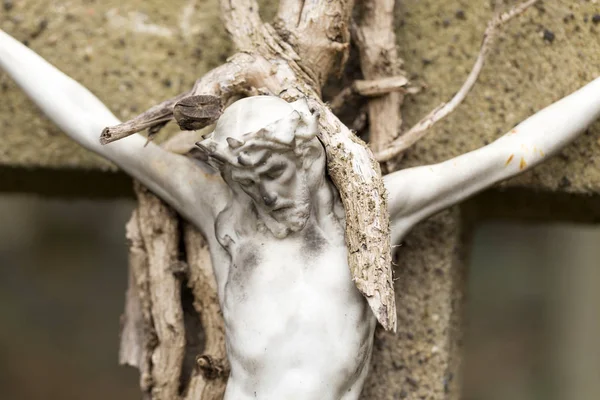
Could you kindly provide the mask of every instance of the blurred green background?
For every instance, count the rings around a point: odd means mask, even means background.
[[[13,195],[0,198],[0,400],[139,399],[136,371],[117,365],[119,321],[124,299],[127,249],[124,234],[124,225],[134,205],[132,200],[104,201],[62,201]],[[464,400],[594,400],[600,397],[600,229],[591,226],[558,224],[535,225],[498,221],[477,226],[471,257],[469,282],[468,323],[465,339]]]
[[[0,400],[25,400],[136,399],[140,397],[137,387],[137,374],[134,369],[117,366],[119,335],[119,317],[122,311],[127,280],[127,245],[125,239],[124,225],[133,208],[133,201],[62,201],[42,199],[38,197],[13,195],[0,198]]]
[[[481,225],[477,228],[471,255],[467,311],[466,354],[464,377],[464,400],[600,400],[600,272],[600,229],[596,226],[562,224],[524,224],[498,221]]]

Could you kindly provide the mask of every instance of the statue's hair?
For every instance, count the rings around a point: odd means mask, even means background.
[[[220,169],[226,164],[242,168],[254,166],[268,158],[272,151],[282,152],[293,151],[300,155],[305,144],[316,138],[318,130],[318,115],[311,113],[305,100],[301,100],[291,103],[287,103],[283,100],[277,98],[272,100],[276,103],[284,102],[288,108],[284,107],[283,110],[291,110],[287,115],[256,130],[240,134],[233,132],[231,137],[226,135],[217,123],[215,131],[204,140],[197,143],[198,148],[204,155],[206,160],[214,167]],[[224,116],[230,118],[238,117],[234,110],[233,116]],[[246,101],[250,101],[257,98],[251,98]],[[262,95],[263,100],[268,100]]]

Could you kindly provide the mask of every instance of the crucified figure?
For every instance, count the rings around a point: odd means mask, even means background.
[[[320,119],[311,102],[301,99],[290,102],[275,96],[252,96],[232,103],[221,115],[213,132],[198,144],[202,161],[171,153],[135,134],[104,146],[98,140],[104,127],[120,124],[117,118],[91,93],[5,33],[0,30],[0,65],[65,133],[86,148],[110,160],[146,186],[202,231],[209,245],[226,331],[227,352],[231,368],[224,399],[358,399],[368,368],[376,319],[367,300],[355,286],[350,272],[344,227],[347,214],[339,192],[327,173],[325,149],[319,139]],[[490,145],[439,164],[402,170],[384,176],[388,199],[392,243],[397,243],[416,223],[496,183],[530,169],[556,153],[600,116],[600,77],[579,90],[533,115]]]

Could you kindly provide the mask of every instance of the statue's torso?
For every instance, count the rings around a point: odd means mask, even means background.
[[[226,282],[221,293],[231,371],[226,394],[226,400],[260,399],[319,400],[357,399],[362,386],[370,357],[375,319],[366,302],[351,280],[343,234],[327,232],[310,223],[305,229],[284,239],[276,239],[260,234],[238,240],[229,247],[231,261],[226,274]]]

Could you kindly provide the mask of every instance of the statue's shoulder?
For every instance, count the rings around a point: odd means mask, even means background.
[[[236,237],[235,239],[231,237],[234,231],[234,222],[233,213],[230,206],[228,206],[220,212],[217,216],[215,221],[215,225],[214,230],[216,238],[220,245],[224,248],[230,253],[230,249],[235,242]]]
[[[214,230],[217,241],[231,254],[235,245],[240,243],[241,239],[247,236],[251,236],[255,234],[257,230],[257,215],[248,210],[243,211],[240,207],[236,207],[231,200],[227,205],[216,217]]]

